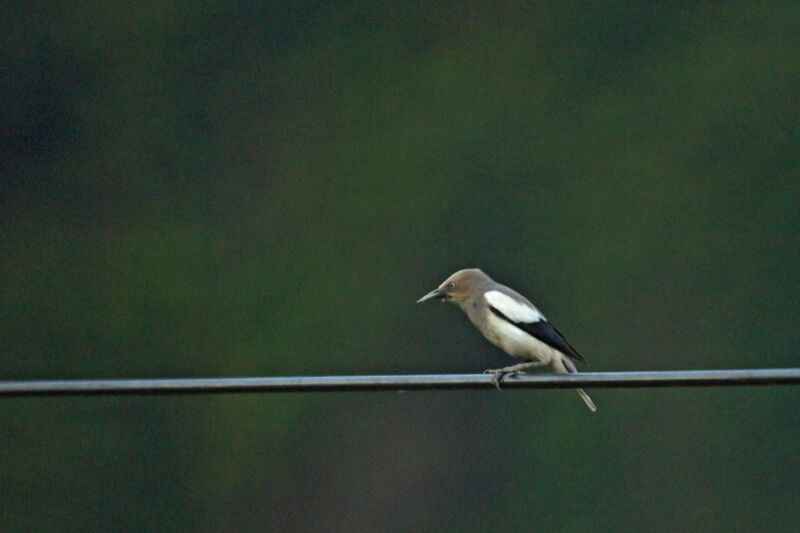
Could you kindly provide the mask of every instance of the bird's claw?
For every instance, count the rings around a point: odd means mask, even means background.
[[[524,374],[524,372],[520,370],[509,370],[504,368],[502,369],[488,369],[484,370],[484,374],[492,374],[491,384],[492,382],[498,390],[502,390],[501,385],[502,380],[503,382],[504,377],[508,375],[513,376]]]

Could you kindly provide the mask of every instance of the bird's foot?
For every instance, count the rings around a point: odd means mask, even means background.
[[[530,361],[498,369],[486,369],[484,373],[493,375],[491,382],[493,383],[498,390],[502,390],[500,385],[504,377],[508,375],[513,376],[525,374],[524,370],[530,368],[542,366],[546,363],[538,361]]]
[[[503,379],[506,375],[517,375],[524,372],[520,371],[508,371],[504,369],[486,369],[483,374],[492,374],[491,382],[498,390],[502,390],[501,387],[501,383]]]

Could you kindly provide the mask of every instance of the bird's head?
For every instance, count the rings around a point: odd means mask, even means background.
[[[471,295],[475,294],[476,290],[482,284],[489,280],[488,276],[478,269],[472,269],[461,270],[453,274],[448,278],[436,289],[428,293],[416,302],[419,303],[435,299],[452,302],[460,305],[464,303]]]

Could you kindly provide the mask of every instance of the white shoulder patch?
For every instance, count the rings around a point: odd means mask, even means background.
[[[496,290],[493,290],[485,292],[484,297],[489,304],[511,320],[515,322],[530,323],[536,322],[544,319],[543,314],[534,306],[524,302],[520,302],[508,295]]]

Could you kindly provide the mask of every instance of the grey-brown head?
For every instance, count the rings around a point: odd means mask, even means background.
[[[492,281],[488,276],[479,269],[473,268],[457,271],[448,278],[436,289],[430,292],[418,300],[417,303],[435,299],[452,302],[460,306],[469,298],[475,294],[479,289]]]

